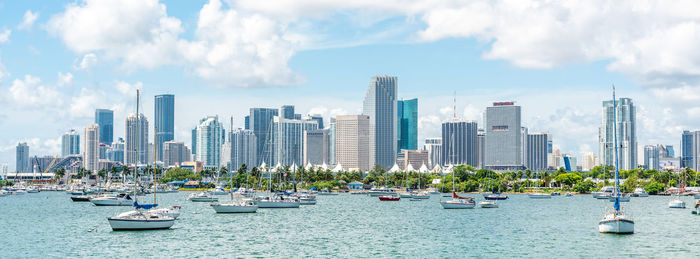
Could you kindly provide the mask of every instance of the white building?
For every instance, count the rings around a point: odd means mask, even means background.
[[[62,156],[64,157],[70,155],[76,154],[80,154],[80,135],[76,130],[72,129],[71,130],[67,132],[62,135]]]
[[[200,120],[200,124],[196,128],[196,143],[195,160],[199,162],[203,162],[204,166],[216,167],[220,166],[221,152],[222,145],[223,127],[222,123],[218,121],[218,116],[209,116]]]
[[[347,170],[359,170],[364,172],[370,170],[371,166],[370,161],[370,126],[370,118],[366,115],[341,115],[336,117],[336,162],[341,165]]]
[[[377,164],[386,169],[391,168],[394,164],[397,152],[398,140],[398,129],[397,96],[398,88],[397,77],[385,76],[372,77],[363,102],[363,115],[369,116],[370,143],[369,158],[372,165]]]
[[[617,137],[619,166],[621,170],[637,169],[637,151],[636,128],[636,109],[631,98],[619,98],[616,103],[616,110],[613,109],[613,100],[603,101],[602,108],[602,121],[599,130],[599,154],[602,165],[615,166],[614,145],[614,122],[616,113],[617,125]]]
[[[148,163],[148,121],[142,113],[138,117],[134,114],[130,114],[126,119],[126,123],[125,157],[125,164],[129,165],[142,164]]]
[[[98,169],[99,155],[98,145],[99,147],[99,125],[94,124],[86,127],[84,134],[85,138],[84,157],[83,161],[85,169],[91,171],[95,173]]]

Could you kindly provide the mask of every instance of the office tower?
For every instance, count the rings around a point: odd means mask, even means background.
[[[113,143],[111,149],[107,150],[106,154],[108,160],[118,162],[124,163],[124,154],[125,146],[124,139],[119,137],[118,141]]]
[[[98,146],[98,159],[107,159],[107,152],[111,147],[108,145],[103,143],[99,143]]]
[[[238,129],[229,133],[229,137],[231,145],[231,149],[230,166],[231,170],[237,170],[242,164],[246,164],[249,170],[253,167],[258,166],[257,161],[257,138],[252,130]]]
[[[459,165],[466,164],[476,167],[478,164],[478,137],[477,135],[478,129],[476,121],[465,121],[453,120],[451,121],[442,122],[442,143],[443,165]]]
[[[369,171],[372,166],[370,163],[370,117],[366,115],[340,115],[336,117],[336,163],[341,165],[345,169],[349,171],[356,170],[364,172]]]
[[[109,144],[113,142],[113,111],[108,109],[96,109],[95,114],[95,122],[99,127],[99,132],[100,134],[99,139],[99,143]]]
[[[521,127],[521,135],[522,151],[521,153],[523,165],[526,165],[527,163],[527,154],[528,148],[527,144],[528,134],[529,136],[528,129],[525,127]]]
[[[126,119],[125,128],[126,126],[125,135],[126,139],[125,144],[125,164],[130,165],[144,164],[148,163],[148,119],[141,113],[137,118],[136,114],[130,114]]]
[[[192,149],[191,151],[193,156],[195,154],[197,147],[197,127],[194,127],[191,131],[191,142]]]
[[[413,150],[403,149],[398,153],[396,162],[399,167],[403,170],[407,170],[409,164],[415,171],[419,170],[421,166],[425,164],[427,166],[429,162],[429,155],[427,150]]]
[[[147,163],[148,164],[153,164],[155,160],[154,153],[155,155],[155,147],[154,143],[148,143],[147,152],[148,156],[146,157]]]
[[[524,164],[522,152],[523,152],[521,121],[521,107],[516,105],[511,101],[507,102],[494,102],[493,106],[487,107],[484,119],[486,123],[486,139],[485,168],[496,170],[519,170],[523,168]]]
[[[660,166],[659,159],[659,150],[657,145],[645,145],[644,148],[644,165],[647,169],[651,169],[658,170],[660,169],[659,164]]]
[[[329,138],[328,143],[329,141],[328,155],[329,165],[335,165],[336,163],[336,138],[337,134],[336,127],[336,121],[335,117],[330,119],[329,130]]]
[[[200,122],[196,129],[196,142],[195,161],[199,162],[203,162],[204,166],[218,167],[220,165],[221,157],[220,158],[222,143],[223,125],[219,121],[217,116],[208,116],[200,120]]]
[[[31,164],[29,158],[29,147],[26,142],[18,143],[18,144],[16,148],[16,172],[23,173],[27,173],[31,172]]]
[[[369,162],[372,166],[377,165],[385,169],[392,167],[395,161],[397,144],[397,99],[396,95],[398,90],[397,77],[383,76],[372,77],[363,103],[363,115],[369,116],[370,120],[369,128],[370,130],[370,141]]]
[[[244,119],[244,128],[245,130],[249,130],[250,128],[250,116],[248,115],[246,115]]]
[[[98,165],[99,159],[99,150],[98,150],[100,142],[99,141],[100,133],[99,135],[100,125],[94,124],[86,127],[84,131],[85,141],[84,140],[85,145],[84,150],[83,166],[85,169],[96,173]]]
[[[190,153],[189,155],[189,150],[183,142],[179,142],[173,140],[167,141],[163,143],[163,165],[166,167],[175,166],[179,166],[183,162],[189,161]]]
[[[672,145],[666,145],[665,152],[666,150],[666,153],[664,157],[668,157],[671,158],[675,157],[675,153]]]
[[[547,147],[547,168],[554,168],[555,163],[553,153],[553,144],[552,135],[550,134],[548,134]]]
[[[328,141],[329,141],[328,130],[319,129],[317,130],[305,130],[303,137],[304,137],[303,144],[303,165],[311,164],[316,165],[328,164],[328,150],[329,146]]]
[[[442,138],[426,138],[425,141],[424,148],[428,153],[428,162],[426,165],[432,169],[435,165],[442,165]]]
[[[174,139],[174,95],[170,94],[155,95],[155,117],[154,122],[157,140],[156,144],[157,148],[156,160],[161,161],[163,160],[162,156],[163,152],[163,143]]]
[[[689,131],[685,130],[682,134],[681,145],[681,159],[680,164],[681,168],[690,168],[696,171],[700,170],[700,131]]]
[[[315,120],[317,122],[319,130],[320,129],[325,129],[323,121],[323,119],[322,115],[318,114],[312,114],[314,115],[309,115],[309,119],[311,120]]]
[[[569,154],[562,154],[560,158],[559,156],[560,162],[559,161],[560,167],[562,167],[568,172],[574,171],[577,170],[577,158]]]
[[[64,157],[70,155],[76,154],[80,154],[80,134],[72,128],[70,131],[63,134],[62,139],[62,156]]]
[[[592,170],[594,168],[593,167],[597,166],[596,161],[597,160],[594,152],[586,152],[583,156],[582,170],[585,172],[588,172]]]
[[[619,98],[616,103],[616,111],[613,110],[613,101],[609,100],[602,103],[602,122],[599,131],[599,152],[602,165],[615,166],[614,153],[615,148],[614,143],[614,130],[615,112],[617,115],[617,129],[618,157],[620,170],[627,170],[637,168],[637,154],[636,127],[636,110],[631,98]]]
[[[399,143],[398,150],[404,149],[415,150],[417,149],[417,135],[418,113],[418,101],[415,99],[403,100],[397,101],[397,109],[398,131],[397,129]]]
[[[486,145],[485,146],[486,140],[486,135],[484,130],[482,129],[478,129],[477,131],[478,155],[478,159],[477,168],[481,169],[484,168],[485,159]]]
[[[535,132],[527,135],[527,153],[526,167],[532,171],[538,172],[540,171],[544,171],[547,169],[548,141],[548,133],[544,132]]]
[[[251,108],[249,116],[249,126],[257,138],[257,161],[255,166],[259,166],[263,162],[269,165],[272,164],[272,123],[273,117],[277,116],[279,111],[278,109],[266,108]]]
[[[284,105],[279,108],[279,110],[278,115],[283,118],[286,119],[291,119],[291,120],[295,119],[295,107],[292,105]]]
[[[305,130],[315,130],[319,128],[315,120],[310,120],[288,119],[278,116],[273,117],[272,134],[273,157],[272,164],[275,165],[279,164],[283,165],[303,165],[303,136]]]

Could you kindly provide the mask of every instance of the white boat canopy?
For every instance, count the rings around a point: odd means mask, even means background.
[[[311,164],[312,163],[307,163],[307,165],[303,168],[308,171],[309,170],[313,167]]]
[[[398,164],[395,163],[392,167],[388,172],[393,173],[400,172],[401,170],[398,165]]]
[[[343,168],[341,164],[339,163],[338,163],[335,168],[334,168],[330,171],[335,172],[342,172],[343,170]],[[325,163],[324,164],[325,166]]]
[[[439,164],[436,164],[431,171],[433,173],[442,173],[443,169],[442,168]]]
[[[429,171],[428,167],[427,167],[424,162],[419,169],[418,171],[421,173],[428,173]]]
[[[320,167],[321,170],[325,171],[329,169],[328,165],[324,162]]]
[[[409,163],[405,170],[407,172],[414,172],[416,171],[410,163]]]

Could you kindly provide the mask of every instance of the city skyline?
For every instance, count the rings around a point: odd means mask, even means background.
[[[447,9],[443,6],[416,6],[413,13],[388,3],[388,14],[378,14],[375,21],[363,26],[342,20],[339,25],[377,38],[357,39],[331,33],[319,39],[316,30],[329,29],[327,21],[336,21],[340,11],[359,12],[373,8],[370,3],[347,6],[336,3],[314,13],[319,16],[307,16],[303,7],[291,8],[277,19],[279,9],[211,2],[165,3],[146,1],[136,6],[111,6],[111,1],[88,1],[75,4],[57,3],[5,3],[0,9],[0,89],[8,94],[0,98],[2,126],[7,130],[0,139],[0,162],[15,168],[15,148],[19,142],[28,142],[31,156],[61,154],[61,135],[73,128],[80,132],[94,121],[95,108],[114,110],[114,141],[123,135],[125,117],[134,111],[134,88],[144,89],[143,114],[154,123],[153,96],[163,94],[177,95],[174,140],[188,142],[189,132],[204,115],[216,114],[223,118],[234,117],[235,128],[243,128],[244,117],[250,107],[278,107],[288,104],[295,105],[299,114],[322,114],[327,123],[332,115],[361,113],[363,96],[369,77],[385,74],[398,77],[401,82],[397,98],[419,98],[418,143],[423,143],[425,138],[440,137],[440,123],[452,117],[452,91],[457,90],[458,117],[483,124],[482,112],[493,101],[514,99],[523,109],[522,125],[530,129],[548,131],[561,151],[581,158],[585,152],[597,152],[601,101],[608,100],[610,84],[618,85],[618,96],[632,98],[637,108],[637,160],[641,162],[644,145],[667,144],[679,147],[682,130],[700,130],[700,98],[693,68],[700,64],[693,56],[678,54],[680,49],[694,51],[694,37],[680,37],[687,29],[682,22],[697,22],[695,18],[647,19],[643,22],[659,25],[659,32],[643,31],[636,34],[619,33],[630,38],[610,37],[633,45],[616,49],[597,46],[596,54],[585,53],[576,48],[542,51],[541,45],[576,46],[571,42],[558,43],[559,33],[545,26],[545,35],[533,46],[510,39],[501,26],[486,22],[483,29],[451,32],[429,17]],[[257,74],[220,69],[244,61],[244,57],[224,56],[221,66],[167,52],[161,60],[150,55],[138,60],[130,59],[129,52],[98,32],[118,28],[157,27],[187,44],[213,44],[224,38],[198,38],[189,34],[199,29],[200,12],[210,12],[211,26],[220,24],[235,10],[245,17],[257,14],[273,23],[270,34],[301,36],[299,46],[285,42],[272,42],[281,64],[255,55],[252,64],[282,72]],[[116,21],[129,21],[128,10],[143,10],[146,17],[161,17],[182,24],[135,23],[93,24],[102,30],[79,32],[72,31],[73,21],[98,8],[113,8]],[[653,44],[633,44],[660,37],[653,33],[667,33],[663,40],[675,48],[659,47]],[[657,3],[656,8],[636,14],[617,10],[612,15],[632,18],[651,14],[664,7]],[[656,53],[662,53],[687,67],[661,66]],[[542,9],[531,7],[534,14],[569,24],[574,20],[549,15]],[[113,35],[112,40],[134,37],[150,43],[155,37],[130,35]],[[595,17],[584,17],[582,28],[596,30]],[[317,25],[305,30],[298,25],[304,21]],[[619,32],[613,24],[603,38]],[[377,56],[383,57],[368,65],[361,62]],[[548,8],[567,10],[576,8],[553,5]],[[573,32],[573,39],[581,39],[582,32]],[[464,6],[463,11],[473,10],[474,6]],[[478,37],[486,37],[487,43],[479,42]],[[254,42],[264,42],[264,38],[253,38]],[[87,35],[97,40],[83,41]],[[76,17],[64,15],[72,10]],[[333,60],[347,60],[339,65]],[[625,56],[637,57],[630,62]],[[232,45],[239,42],[217,42]],[[148,134],[152,143],[154,133]]]

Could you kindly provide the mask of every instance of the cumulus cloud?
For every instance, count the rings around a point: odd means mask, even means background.
[[[96,65],[98,61],[96,54],[92,53],[88,53],[84,55],[83,56],[81,60],[80,58],[80,62],[77,63],[79,64],[75,64],[74,67],[77,70],[86,70]]]
[[[35,13],[30,10],[27,10],[24,15],[23,17],[23,21],[16,27],[21,30],[27,29],[31,29],[31,28],[39,17],[39,13],[37,12]]]
[[[18,107],[23,107],[27,108],[34,107],[44,107],[48,106],[55,107],[63,105],[63,100],[61,97],[62,93],[55,88],[42,84],[41,79],[31,75],[25,75],[24,79],[15,79],[9,89],[8,101]]]
[[[3,78],[7,77],[9,74],[6,69],[3,63],[2,64],[2,60],[0,57],[0,83],[3,79]]]
[[[57,85],[60,86],[72,85],[73,79],[73,75],[70,73],[69,72],[65,74],[58,72],[58,76]]]
[[[4,43],[8,41],[11,33],[11,30],[7,29],[5,29],[0,32],[0,44]]]

